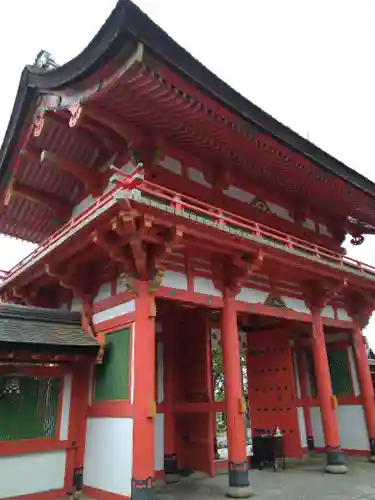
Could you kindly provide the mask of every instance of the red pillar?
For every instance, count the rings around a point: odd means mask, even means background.
[[[344,455],[341,448],[338,423],[335,408],[336,404],[333,396],[331,380],[326,348],[324,333],[323,322],[320,309],[315,309],[312,316],[313,322],[313,328],[312,349],[313,353],[318,394],[318,398],[320,405],[321,417],[325,444],[326,458],[327,462],[326,467],[327,472],[336,473],[343,473],[347,472]]]
[[[249,481],[249,475],[246,448],[241,377],[240,370],[240,362],[239,343],[237,321],[237,315],[234,294],[228,289],[224,287],[223,298],[223,307],[221,317],[221,335],[224,375],[225,399],[225,405],[227,424],[228,452],[229,485],[228,496],[243,498],[251,496],[252,492]]]
[[[163,404],[164,408],[164,469],[167,482],[173,481],[175,475],[179,473],[177,457],[176,438],[176,432],[175,419],[173,409],[173,404],[175,400],[175,378],[176,346],[176,342],[177,328],[172,318],[167,318],[163,323],[164,357],[164,367],[163,371],[164,377],[164,400]]]
[[[370,460],[375,463],[375,404],[374,391],[368,360],[366,349],[366,343],[360,325],[355,321],[353,335],[353,343],[356,359],[357,372],[366,422],[369,439],[370,449]]]
[[[136,303],[134,335],[134,370],[133,377],[134,389],[133,412],[134,427],[133,434],[133,460],[131,498],[145,500],[153,497],[152,483],[154,474],[154,435],[156,411],[155,390],[155,346],[156,342],[155,327],[155,318],[156,312],[154,296],[149,293],[147,282],[139,282]]]

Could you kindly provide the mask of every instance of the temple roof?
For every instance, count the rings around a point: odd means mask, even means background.
[[[43,99],[50,111],[47,97],[54,96],[55,110],[62,111],[83,102],[96,101],[99,110],[113,114],[118,112],[117,118],[132,117],[136,126],[143,127],[148,124],[168,135],[174,144],[190,147],[187,138],[195,143],[197,153],[204,150],[214,163],[226,154],[226,161],[231,158],[258,182],[267,181],[280,186],[293,197],[299,191],[299,201],[310,197],[311,203],[316,203],[317,193],[324,213],[332,212],[333,219],[342,216],[349,217],[358,224],[375,226],[375,184],[282,124],[231,88],[206,68],[172,39],[129,0],[119,0],[108,20],[83,52],[71,61],[59,67],[53,61],[26,67],[22,73],[16,98],[0,154],[0,185],[3,190],[9,185],[11,168],[19,177],[16,182],[30,182],[32,188],[41,190],[63,202],[69,203],[76,186],[73,178],[65,172],[54,175],[40,166],[19,159],[23,142],[28,136],[25,127],[29,127]],[[32,241],[41,241],[57,228],[41,208],[12,200],[8,207],[0,209],[0,232]],[[79,154],[69,160],[89,163],[93,143],[87,135],[72,132],[60,129],[64,118],[62,113],[50,128],[42,146],[61,151],[62,143],[72,155],[80,147]],[[158,112],[157,106],[166,106],[166,120]],[[210,136],[210,144],[201,139],[203,133]],[[25,222],[25,214],[33,216],[29,224]],[[246,160],[253,155],[256,160],[252,165]],[[22,165],[15,170],[16,161]],[[125,97],[125,86],[130,95]],[[144,109],[138,109],[143,100]]]
[[[95,348],[99,348],[99,344],[96,339],[87,334],[81,327],[81,317],[79,313],[60,310],[48,309],[4,303],[0,304],[0,344],[23,344],[54,347]]]

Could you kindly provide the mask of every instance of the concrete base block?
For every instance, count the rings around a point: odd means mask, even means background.
[[[165,483],[168,484],[174,484],[180,482],[182,478],[181,479],[181,475],[177,474],[173,474],[169,473],[170,474],[165,474]]]
[[[345,474],[348,472],[348,468],[347,466],[342,464],[340,465],[330,464],[332,465],[326,465],[325,470],[327,473],[334,474]]]
[[[231,498],[249,498],[255,495],[255,494],[251,486],[241,487],[237,487],[229,486],[226,495]]]

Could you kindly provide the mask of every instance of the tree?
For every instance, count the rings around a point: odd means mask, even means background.
[[[223,366],[222,351],[221,346],[218,346],[212,349],[212,364],[213,378],[214,396],[214,400],[218,402],[224,401],[225,397]],[[242,385],[244,394],[247,394],[247,381],[246,360],[244,356],[240,356],[240,361],[242,377]],[[218,414],[217,419],[217,431],[222,432],[226,430],[226,419],[225,414]]]

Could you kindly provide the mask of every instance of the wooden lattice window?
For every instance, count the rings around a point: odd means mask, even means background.
[[[56,437],[58,416],[59,399],[61,387],[61,380],[57,378],[20,377],[8,376],[0,376],[0,441],[10,441],[26,439],[47,438],[51,438]]]
[[[129,398],[129,377],[130,355],[130,328],[125,329],[107,334],[106,339],[106,344],[103,363],[96,366],[95,375],[94,401],[107,401],[125,399]]]
[[[349,370],[348,361],[347,351],[344,349],[330,349],[327,353],[332,385],[332,391],[335,396],[351,395],[353,393],[353,389]]]

